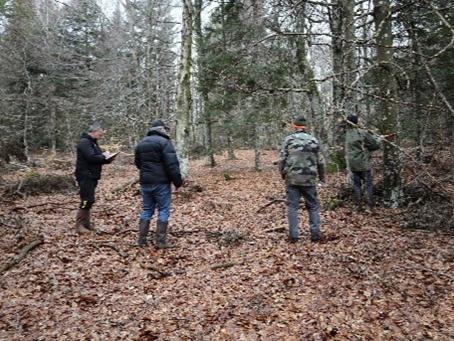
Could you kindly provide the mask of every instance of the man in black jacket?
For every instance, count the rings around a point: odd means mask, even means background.
[[[171,199],[171,182],[178,189],[182,184],[182,179],[180,171],[179,162],[174,148],[166,131],[166,126],[162,120],[156,120],[152,122],[151,128],[146,137],[136,146],[135,153],[135,165],[140,171],[140,179],[141,191],[143,202],[143,209],[140,215],[138,246],[145,246],[147,243],[146,239],[149,231],[150,221],[157,206],[159,212],[158,216],[156,232],[156,248],[169,248],[174,247],[166,242],[168,222],[170,213]]]
[[[95,200],[95,191],[98,181],[101,177],[102,165],[112,162],[113,158],[109,158],[107,153],[102,152],[98,144],[98,140],[104,137],[104,131],[98,124],[94,124],[89,127],[88,133],[83,133],[77,146],[77,157],[75,174],[80,190],[81,203],[76,218],[76,229],[78,233],[87,233],[93,230],[90,217],[90,210]]]

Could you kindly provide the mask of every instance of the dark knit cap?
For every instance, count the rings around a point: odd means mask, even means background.
[[[151,128],[162,127],[166,128],[167,130],[168,128],[166,124],[165,124],[163,120],[159,119],[154,120],[151,124]]]
[[[349,114],[347,117],[347,121],[348,121],[354,124],[358,124],[358,116],[355,114]]]
[[[305,126],[306,124],[306,120],[304,116],[301,115],[299,116],[298,117],[294,119],[293,124],[296,126]]]

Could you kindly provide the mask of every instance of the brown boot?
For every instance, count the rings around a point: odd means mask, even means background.
[[[91,231],[90,230],[86,228],[88,219],[89,219],[89,210],[79,209],[76,216],[76,223],[75,228],[76,226],[76,232],[80,234],[88,233]]]

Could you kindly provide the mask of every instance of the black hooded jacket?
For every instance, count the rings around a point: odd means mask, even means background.
[[[182,179],[180,171],[179,162],[174,148],[169,137],[161,131],[152,129],[148,133],[146,137],[135,147],[135,165],[140,171],[140,184],[156,184],[173,183],[176,187],[180,187],[182,184]]]
[[[96,139],[95,139],[88,134],[87,133],[83,133],[77,146],[77,156],[75,176],[78,181],[84,178],[89,178],[95,180],[99,180],[101,176],[102,164],[110,163],[106,159],[101,150]]]

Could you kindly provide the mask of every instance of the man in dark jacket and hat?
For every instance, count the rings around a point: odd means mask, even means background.
[[[87,133],[83,133],[77,146],[77,157],[75,174],[80,190],[80,197],[81,201],[76,218],[76,229],[78,233],[87,233],[93,230],[90,217],[90,210],[95,200],[95,191],[98,181],[101,177],[102,165],[112,162],[113,158],[106,152],[104,154],[98,144],[98,140],[104,137],[104,131],[99,124],[95,123],[90,126]]]
[[[156,231],[156,248],[170,248],[174,246],[167,243],[167,230],[170,213],[171,199],[171,183],[178,189],[182,184],[182,177],[180,171],[179,162],[173,145],[166,131],[166,126],[162,120],[156,120],[151,123],[151,128],[147,135],[135,148],[135,165],[140,171],[140,179],[141,191],[143,202],[143,209],[140,216],[138,245],[143,246],[147,245],[147,237],[149,230],[150,221],[154,213],[156,207],[159,211],[158,215]]]
[[[365,187],[367,211],[371,212],[373,208],[373,186],[372,163],[372,152],[379,149],[381,144],[379,138],[374,136],[366,130],[358,127],[358,116],[355,114],[349,114],[347,117],[347,129],[345,139],[345,149],[346,159],[348,167],[352,173],[353,179],[353,185],[354,199],[358,210],[362,211],[361,194],[362,183],[364,183]]]

